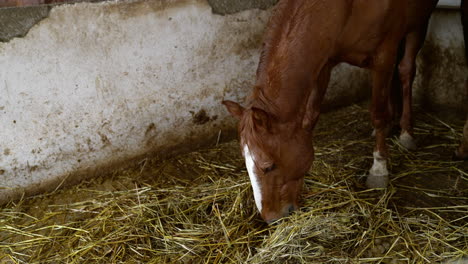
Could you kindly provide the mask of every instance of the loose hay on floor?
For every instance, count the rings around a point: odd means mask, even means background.
[[[144,160],[130,169],[117,171],[109,176],[85,182],[78,186],[8,204],[0,209],[0,263],[434,263],[459,260],[468,254],[467,162],[451,162],[450,156],[457,143],[462,124],[448,124],[431,115],[418,114],[416,132],[421,148],[413,153],[402,149],[394,139],[390,139],[392,159],[390,163],[393,174],[391,185],[386,191],[364,189],[364,178],[371,163],[373,146],[367,112],[363,107],[353,106],[322,116],[315,135],[316,157],[313,168],[306,177],[302,210],[274,226],[268,226],[262,222],[255,208],[251,189],[237,142],[231,142],[165,160]]]

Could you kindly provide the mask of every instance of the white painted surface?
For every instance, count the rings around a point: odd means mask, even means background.
[[[417,74],[414,85],[415,102],[434,111],[444,110],[454,112],[458,112],[459,116],[464,117],[465,113],[468,109],[468,90],[465,85],[468,75],[468,70],[465,56],[463,35],[460,16],[460,12],[455,10],[437,10],[432,16],[429,26],[426,41],[419,55],[418,60]]]
[[[25,38],[14,39],[8,43],[0,43],[0,127],[0,196],[7,196],[10,190],[41,187],[76,171],[92,168],[133,157],[151,150],[165,149],[207,135],[216,134],[223,127],[232,127],[234,123],[220,103],[224,97],[242,101],[253,80],[258,58],[258,42],[268,16],[266,12],[255,10],[225,17],[212,14],[209,6],[202,1],[178,1],[168,6],[166,1],[146,1],[138,3],[111,3],[64,5],[53,9],[49,17],[33,27]],[[217,120],[201,125],[193,124],[191,112],[196,113],[203,108],[211,118],[217,115]]]
[[[251,153],[249,149],[247,143],[243,148],[244,155],[246,166],[248,172],[252,187],[255,201],[257,208],[261,213],[262,209],[262,196],[261,187],[259,183],[258,175],[255,172],[255,157],[253,153]]]

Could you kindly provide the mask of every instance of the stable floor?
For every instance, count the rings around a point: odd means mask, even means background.
[[[0,263],[440,263],[460,260],[468,253],[468,162],[452,161],[452,154],[461,135],[463,120],[450,121],[419,111],[416,116],[416,133],[419,149],[411,152],[400,147],[393,136],[388,139],[391,151],[390,169],[392,173],[390,187],[385,190],[369,190],[364,187],[365,176],[372,163],[373,141],[367,106],[353,105],[321,116],[315,135],[316,158],[313,167],[306,177],[301,210],[276,225],[268,226],[260,218],[255,208],[251,188],[237,141],[227,142],[186,154],[163,160],[157,158],[143,160],[127,169],[115,171],[73,187],[11,203],[0,208]]]

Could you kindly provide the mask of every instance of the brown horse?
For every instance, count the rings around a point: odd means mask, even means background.
[[[239,119],[240,144],[254,191],[255,201],[263,219],[269,223],[287,215],[298,207],[298,200],[305,174],[311,166],[314,155],[312,140],[312,131],[319,118],[321,105],[329,81],[331,69],[340,62],[345,62],[370,69],[372,74],[372,96],[371,117],[376,133],[376,145],[374,151],[374,161],[367,180],[368,187],[386,187],[388,180],[387,160],[388,154],[385,140],[391,119],[389,99],[391,90],[391,82],[399,45],[406,35],[418,27],[417,23],[427,21],[426,9],[431,11],[436,1],[420,0],[280,0],[269,23],[257,73],[257,81],[246,109],[235,102],[227,101],[223,102],[231,114]]]

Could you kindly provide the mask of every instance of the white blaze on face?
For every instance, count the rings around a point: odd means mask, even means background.
[[[250,179],[253,190],[255,202],[257,207],[260,212],[262,211],[262,200],[261,191],[258,179],[258,177],[255,173],[255,158],[253,154],[250,151],[247,145],[244,145],[244,148],[243,148],[246,165]]]

